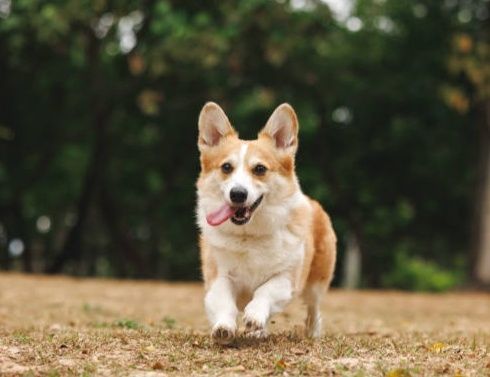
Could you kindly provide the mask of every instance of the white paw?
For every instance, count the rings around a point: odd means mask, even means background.
[[[213,328],[211,334],[213,341],[219,344],[224,345],[228,345],[234,341],[236,333],[236,327],[231,326],[222,324],[216,324]]]
[[[268,335],[265,325],[265,321],[256,320],[256,319],[246,316],[244,316],[244,320],[245,328],[244,333],[245,337],[249,338],[260,339],[265,339]]]
[[[268,336],[267,330],[265,329],[258,329],[260,330],[250,331],[245,331],[244,335],[246,338],[255,339],[260,339],[258,340],[266,339]]]

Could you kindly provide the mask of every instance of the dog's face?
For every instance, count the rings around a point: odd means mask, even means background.
[[[198,181],[199,202],[206,215],[207,223],[215,227],[230,219],[234,225],[245,225],[251,220],[254,213],[264,205],[281,202],[296,191],[297,183],[294,171],[294,158],[298,143],[298,123],[296,115],[291,106],[284,104],[278,107],[271,116],[256,140],[250,141],[241,140],[221,108],[216,103],[207,103],[201,111],[199,118],[199,135],[198,146],[201,153],[201,174]]]

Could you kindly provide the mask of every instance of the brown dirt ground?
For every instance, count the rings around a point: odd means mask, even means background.
[[[325,320],[325,335],[318,341],[304,339],[301,334],[304,311],[299,302],[293,303],[286,312],[273,318],[270,338],[259,343],[239,338],[234,346],[225,348],[213,345],[209,338],[207,324],[202,305],[203,292],[201,284],[106,280],[0,274],[0,376],[63,376],[67,375],[88,376],[232,376],[236,375],[383,376],[394,377],[443,375],[450,376],[490,376],[490,295],[475,293],[421,294],[380,291],[349,291],[333,290],[327,296],[323,309]]]

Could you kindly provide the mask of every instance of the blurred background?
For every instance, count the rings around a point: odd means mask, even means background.
[[[243,138],[254,138],[276,105],[289,101],[300,118],[300,147],[296,165],[305,192],[321,201],[331,215],[339,238],[339,260],[335,284],[340,286],[442,291],[453,288],[490,286],[490,2],[485,0],[251,0],[247,1],[123,0],[0,0],[0,266],[3,270],[97,276],[191,280],[200,278],[195,219],[195,182],[199,169],[197,149],[197,116],[202,105],[209,99],[220,103]]]

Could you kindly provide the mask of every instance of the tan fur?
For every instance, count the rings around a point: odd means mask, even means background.
[[[292,156],[288,153],[281,153],[273,148],[273,142],[268,136],[262,135],[256,140],[250,142],[250,146],[252,151],[256,151],[260,155],[262,155],[265,161],[271,161],[274,163],[273,168],[281,174],[285,176],[294,176],[294,156]]]
[[[210,284],[214,281],[217,275],[217,269],[216,262],[212,256],[211,250],[207,246],[204,238],[201,235],[199,239],[200,249],[201,269],[206,291],[209,288]]]
[[[311,231],[312,231],[314,243],[313,244],[313,257],[308,275],[308,283],[323,282],[330,284],[333,274],[336,258],[336,237],[329,217],[318,202],[310,199],[313,209],[313,215]]]
[[[211,172],[215,169],[219,168],[231,151],[237,149],[241,143],[237,136],[231,135],[223,139],[218,146],[214,148],[210,148],[205,151],[201,153],[201,167],[203,175]]]
[[[295,154],[298,144],[297,136],[298,128],[297,119],[293,109],[288,105],[283,105],[275,111],[256,140],[246,141],[239,139],[221,108],[215,104],[207,104],[200,115],[200,133],[207,132],[206,137],[213,145],[204,144],[205,138],[200,136],[199,143],[201,154],[201,171],[197,184],[199,199],[198,216],[203,233],[200,239],[201,263],[205,289],[209,293],[210,288],[219,277],[241,282],[234,291],[237,308],[242,311],[254,298],[254,291],[269,280],[257,283],[243,284],[242,268],[227,271],[220,263],[230,266],[228,257],[244,269],[249,268],[246,262],[252,264],[246,248],[252,248],[254,253],[264,259],[259,265],[267,264],[267,256],[272,250],[257,251],[256,245],[267,245],[268,238],[284,233],[285,240],[291,237],[301,249],[302,257],[298,257],[298,248],[283,253],[294,252],[294,263],[281,262],[286,267],[280,272],[290,280],[293,295],[302,294],[308,306],[307,330],[309,335],[318,337],[321,321],[318,303],[332,280],[336,257],[336,238],[330,219],[319,203],[302,194],[295,172]],[[237,163],[238,155],[241,160],[240,170],[249,177],[250,186],[267,187],[267,193],[252,218],[252,225],[238,226],[227,223],[219,226],[218,230],[208,227],[203,217],[206,211],[212,211],[224,201],[221,184],[231,177],[221,171],[222,163]],[[264,208],[279,208],[282,203],[292,203],[285,208],[287,214],[280,219],[285,225],[269,234],[267,228],[270,221],[275,221],[273,217],[268,220],[262,220]],[[216,322],[212,335],[225,343],[234,331],[229,318],[226,326]],[[264,176],[253,175],[253,168],[258,162],[268,168]],[[285,259],[292,258],[281,254],[281,250],[275,250],[274,258]],[[208,119],[219,122],[219,136]],[[219,309],[219,298],[215,295],[209,301]],[[233,251],[228,252],[222,242],[228,242]],[[220,240],[209,238],[214,233]],[[248,245],[241,251],[240,245]],[[261,273],[253,279],[260,279]],[[212,109],[211,115],[205,113]]]

